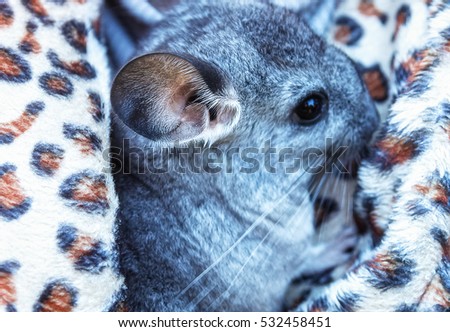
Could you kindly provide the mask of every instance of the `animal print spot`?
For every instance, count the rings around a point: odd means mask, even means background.
[[[426,138],[428,137],[428,133],[424,131],[411,132],[407,137],[402,138],[394,136],[391,134],[386,135],[376,143],[376,149],[372,157],[371,162],[378,165],[383,170],[389,170],[394,166],[403,164],[419,155],[426,146]]]
[[[70,124],[64,124],[63,129],[63,133],[66,138],[74,140],[79,147],[81,152],[86,155],[92,155],[97,151],[101,150],[102,143],[99,137],[91,130],[85,126],[77,126]]]
[[[448,28],[442,31],[441,30],[440,36],[441,34],[442,38],[447,39],[445,40],[450,41],[450,27],[448,27]],[[446,43],[446,46],[448,46],[448,43]]]
[[[50,283],[46,286],[44,290],[41,294],[37,302],[33,307],[33,311],[38,312],[68,312],[73,311],[77,304],[77,297],[78,293],[76,289],[72,286],[68,285],[64,280],[59,280]]]
[[[70,20],[62,25],[62,33],[69,44],[77,50],[82,53],[86,53],[87,29],[84,23],[74,20]]]
[[[417,309],[417,304],[407,304],[403,303],[395,309],[395,312],[415,312]]]
[[[103,243],[100,241],[95,240],[91,237],[86,235],[77,234],[77,228],[67,225],[63,225],[58,229],[57,236],[57,240],[58,246],[74,264],[76,270],[89,272],[96,274],[100,273],[107,265],[108,261],[108,254]]]
[[[426,198],[436,207],[443,209],[446,213],[450,213],[450,199],[449,201],[450,193],[450,174],[446,173],[441,177],[437,175],[426,185],[416,185],[415,189]]]
[[[11,260],[7,261],[0,262],[0,308],[6,307],[6,311],[11,312],[17,311],[15,307],[15,303],[17,299],[15,286],[14,281],[14,275],[16,271],[20,268],[20,264],[16,261]]]
[[[67,200],[66,205],[87,213],[105,215],[109,207],[109,203],[107,195],[108,193],[108,189],[106,183],[106,179],[104,175],[95,173],[89,170],[87,170],[71,176],[63,182],[60,188],[60,196]]]
[[[38,143],[35,147],[32,153],[31,165],[34,170],[38,175],[43,176],[52,176],[59,169],[64,156],[64,150],[58,146],[54,144]]]
[[[58,96],[66,97],[70,96],[73,92],[73,86],[68,78],[58,73],[52,72],[54,73],[47,73],[43,75],[39,78],[39,83],[40,87],[50,95],[60,97]]]
[[[18,83],[23,83],[31,79],[31,70],[27,62],[19,55],[15,53],[12,49],[6,48],[0,48],[0,80]]]
[[[360,300],[360,296],[356,294],[352,293],[344,293],[337,296],[337,300],[339,307],[338,311],[343,312],[348,312],[355,311],[357,304]]]
[[[404,286],[410,282],[414,274],[415,274],[414,269],[416,267],[416,263],[402,253],[397,250],[392,250],[387,252],[378,254],[371,260],[365,263],[365,266],[370,274],[368,281],[372,286],[383,291]]]
[[[70,74],[86,79],[92,79],[96,77],[96,73],[93,67],[86,61],[82,60],[67,62],[60,60],[56,53],[51,51],[47,54],[50,61],[55,68],[61,69]]]
[[[409,6],[405,4],[403,4],[399,9],[396,15],[396,23],[392,39],[393,42],[397,37],[399,31],[401,27],[405,25],[409,22],[411,15],[411,11]]]
[[[405,62],[401,63],[399,67],[395,71],[395,75],[396,83],[398,87],[399,93],[403,93],[410,89],[413,82],[417,81],[420,73],[422,73],[432,66],[435,60],[433,56],[430,55],[430,51],[426,49],[415,51]]]
[[[377,215],[375,207],[376,207],[376,197],[367,195],[361,199],[362,213],[364,220],[367,220],[369,228],[370,228],[372,237],[374,244],[378,244],[381,240],[384,234],[384,230],[380,227],[377,221]]]
[[[37,25],[31,21],[27,23],[26,29],[27,31],[25,35],[21,41],[19,45],[19,49],[24,53],[28,54],[29,53],[34,53],[36,54],[41,52],[41,46],[37,40],[34,34],[37,29]]]
[[[22,4],[35,16],[45,25],[53,25],[54,21],[50,19],[50,18],[46,9],[43,5],[41,1],[42,0],[22,0]]]
[[[388,96],[389,89],[388,84],[388,80],[381,69],[378,63],[376,65],[366,68],[359,64],[358,68],[373,100],[377,102],[383,102],[387,100]]]
[[[90,106],[89,107],[89,111],[93,117],[96,122],[101,122],[105,117],[104,111],[103,110],[104,106],[102,102],[101,98],[99,94],[95,92],[89,92],[89,96],[88,97]]]
[[[0,144],[8,144],[12,143],[15,139],[27,131],[31,126],[37,118],[39,113],[44,109],[44,102],[33,102],[27,105],[25,110],[19,118],[10,122],[0,124]]]
[[[437,270],[437,272],[441,280],[441,284],[446,293],[450,293],[450,258],[447,254],[447,256],[444,256]],[[450,297],[448,297],[448,302],[447,300],[446,306],[449,307],[450,303]]]
[[[14,19],[14,14],[12,8],[6,3],[0,3],[0,28],[9,26],[13,23]]]
[[[361,12],[360,13],[366,16],[374,16],[378,18],[382,24],[386,23],[388,18],[386,14],[380,11],[371,0],[362,0],[359,5],[357,9]]]
[[[346,45],[351,46],[355,45],[363,36],[363,30],[357,22],[351,18],[347,16],[342,16],[336,19],[336,29],[334,35],[334,39],[339,42]]]
[[[11,221],[17,219],[25,213],[27,212],[31,205],[31,199],[26,196],[15,173],[16,167],[11,164],[0,165],[0,217],[7,221]]]

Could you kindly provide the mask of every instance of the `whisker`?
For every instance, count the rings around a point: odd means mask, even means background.
[[[252,251],[249,256],[234,277],[230,284],[225,291],[221,293],[221,295],[213,301],[208,308],[208,310],[212,308],[214,304],[216,304],[214,308],[221,304],[225,298],[230,292],[231,288],[233,287],[235,282],[242,272],[247,265],[256,253],[259,248],[267,239],[272,233],[273,229],[280,223],[283,216],[280,216],[277,220],[275,224],[273,224],[271,228],[264,237],[257,245]],[[294,215],[290,217],[288,221],[285,226],[289,227],[293,221],[299,219],[298,213],[294,213]],[[267,263],[269,258],[268,254],[259,265],[260,267]],[[322,177],[316,186],[321,185],[325,182]],[[303,204],[302,203],[297,210],[298,212]],[[279,243],[280,240],[275,242],[275,245]],[[310,197],[305,197],[305,199],[310,199]],[[303,200],[301,203],[305,202]],[[317,192],[316,197],[317,199]]]
[[[235,242],[232,246],[225,251],[220,257],[189,283],[175,298],[176,301],[182,296],[215,267],[227,256],[254,230],[257,226],[261,224],[272,211],[284,200],[290,195],[299,183],[301,178],[311,169],[317,166],[321,163],[321,159],[319,158],[316,164],[311,166],[297,178],[291,186],[283,196],[279,199],[265,212],[254,222],[252,224]],[[190,302],[187,304],[190,305]]]

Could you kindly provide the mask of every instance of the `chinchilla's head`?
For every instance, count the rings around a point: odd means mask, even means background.
[[[124,66],[114,80],[111,96],[114,111],[130,132],[136,133],[155,144],[168,144],[175,142],[205,141],[218,144],[225,142],[239,146],[259,146],[269,139],[272,145],[283,147],[295,147],[299,153],[311,147],[325,149],[326,138],[331,138],[335,143],[350,146],[356,151],[369,140],[378,122],[378,115],[351,60],[335,47],[329,45],[312,32],[300,14],[269,5],[224,1],[218,4],[179,6],[160,23],[142,43],[134,59]]]

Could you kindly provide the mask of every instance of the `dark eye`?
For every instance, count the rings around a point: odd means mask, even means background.
[[[311,94],[300,101],[300,103],[294,108],[294,112],[295,116],[301,124],[309,125],[317,122],[322,116],[326,112],[327,104],[327,100],[323,95],[319,94]]]

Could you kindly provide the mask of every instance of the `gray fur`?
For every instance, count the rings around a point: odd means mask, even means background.
[[[269,311],[281,309],[284,293],[308,255],[311,239],[314,233],[312,205],[308,193],[308,187],[313,176],[303,171],[288,175],[283,172],[269,173],[263,168],[251,174],[239,173],[240,162],[233,161],[233,172],[213,174],[204,172],[181,174],[177,172],[137,174],[139,166],[162,163],[164,156],[158,147],[156,153],[143,160],[125,160],[131,165],[132,175],[117,173],[116,183],[121,203],[119,245],[122,269],[128,289],[127,307],[136,311],[202,310],[237,311]],[[342,53],[315,35],[298,14],[270,5],[229,1],[217,3],[210,1],[206,4],[179,5],[141,41],[134,55],[159,52],[187,54],[218,67],[228,78],[236,91],[241,109],[241,117],[232,133],[211,144],[222,149],[250,147],[261,148],[269,138],[273,147],[295,147],[295,153],[287,158],[299,157],[305,149],[312,147],[325,149],[325,137],[332,137],[335,142],[352,146],[350,153],[353,157],[370,138],[378,120],[375,110],[351,61]],[[302,126],[292,118],[292,109],[303,97],[318,90],[327,92],[329,100],[329,111],[323,120],[311,126]],[[123,138],[130,139],[131,147],[150,148],[160,144],[139,135],[122,124],[119,113],[114,122],[114,145],[121,147]],[[193,161],[192,154],[168,158],[171,166],[180,159]]]

